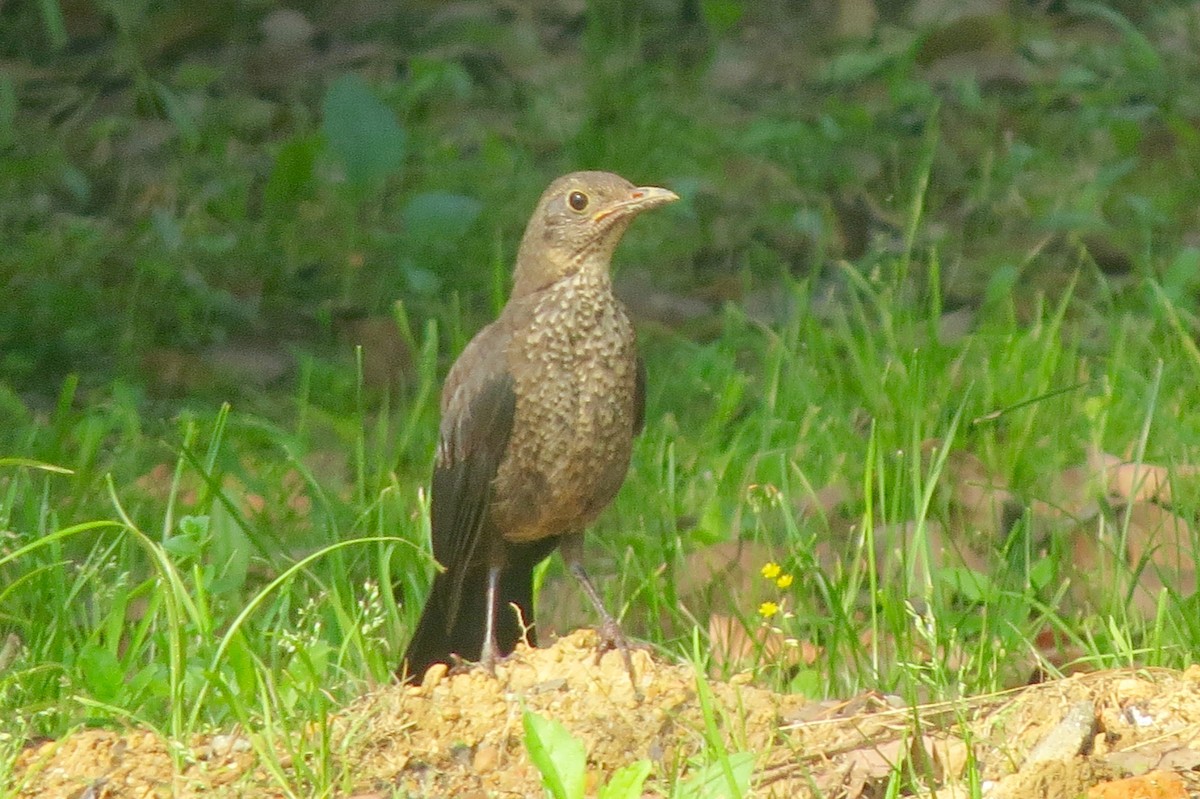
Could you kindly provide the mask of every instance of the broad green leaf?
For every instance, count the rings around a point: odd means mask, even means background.
[[[482,205],[478,200],[467,196],[443,192],[432,191],[418,194],[411,198],[401,212],[407,235],[416,242],[448,242],[458,239],[468,231],[480,213]]]
[[[55,0],[38,0],[37,4],[47,36],[53,50],[61,50],[68,42],[65,20],[60,3]]]
[[[543,785],[554,799],[584,799],[586,753],[583,743],[571,735],[569,731],[559,723],[526,710],[523,717],[523,724],[525,731],[525,744],[530,758],[541,774]]]
[[[106,648],[93,644],[87,644],[80,653],[77,664],[84,682],[89,691],[96,699],[106,702],[114,700],[120,692],[124,683],[124,675],[117,657]]]
[[[988,575],[965,567],[945,567],[941,573],[941,578],[951,590],[960,595],[969,602],[978,603],[989,601],[994,599],[998,593],[998,589]]]
[[[1126,62],[1140,77],[1152,79],[1156,83],[1162,86],[1165,70],[1164,63],[1154,44],[1126,17],[1117,10],[1104,3],[1077,0],[1069,5],[1071,12],[1092,17],[1106,21],[1122,34],[1127,48]]]
[[[209,535],[211,562],[214,568],[213,577],[209,590],[216,594],[231,593],[241,590],[245,584],[250,562],[250,555],[253,549],[249,538],[236,516],[232,514],[221,504],[215,504],[209,520]]]
[[[317,136],[295,136],[282,145],[275,157],[275,163],[264,190],[264,199],[268,207],[274,210],[288,209],[294,207],[296,203],[306,195],[313,181],[316,157],[321,143]]]
[[[618,769],[607,783],[598,792],[597,799],[639,799],[643,794],[643,785],[651,770],[651,765],[650,761],[643,759]]]
[[[380,101],[359,75],[350,73],[337,79],[327,91],[323,105],[323,129],[329,149],[342,161],[347,179],[352,184],[362,186],[380,182],[400,169],[404,160],[406,137],[392,110]]]
[[[718,35],[723,35],[734,27],[744,14],[744,3],[740,0],[702,0],[701,7],[703,18],[711,30]]]
[[[153,88],[155,95],[160,103],[167,118],[174,126],[184,144],[190,148],[196,148],[200,142],[200,132],[196,122],[194,113],[190,110],[185,101],[174,91],[163,84],[154,81]]]

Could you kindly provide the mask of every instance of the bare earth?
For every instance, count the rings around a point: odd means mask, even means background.
[[[614,770],[644,757],[654,764],[646,795],[666,794],[668,786],[711,759],[696,674],[690,667],[659,662],[643,650],[633,653],[642,698],[638,700],[618,654],[608,652],[596,664],[594,632],[585,629],[540,650],[521,649],[491,676],[477,669],[449,676],[437,666],[420,686],[389,686],[363,697],[331,720],[329,755],[318,757],[318,731],[307,745],[309,757],[241,730],[200,737],[175,750],[149,730],[82,730],[62,740],[30,746],[20,755],[14,780],[22,797],[59,797],[280,796],[309,794],[304,775],[324,770],[343,788],[336,795],[361,797],[515,797],[543,795],[539,775],[524,755],[522,713],[525,708],[560,722],[586,744],[589,762],[589,793]],[[842,702],[813,702],[741,684],[709,681],[719,731],[728,750],[756,755],[752,797],[877,797],[899,767],[905,795],[969,796],[963,776],[972,757],[979,763],[984,796],[1110,799],[1182,799],[1200,790],[1200,665],[1181,672],[1143,668],[1087,674],[995,695],[909,709],[886,697],[869,695]]]

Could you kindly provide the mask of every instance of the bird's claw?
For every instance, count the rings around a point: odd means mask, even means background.
[[[637,683],[631,655],[631,647],[616,621],[610,617],[603,621],[597,630],[600,639],[597,646],[595,662],[598,666],[603,655],[609,651],[618,650],[621,655],[637,699],[641,700],[643,698]]]

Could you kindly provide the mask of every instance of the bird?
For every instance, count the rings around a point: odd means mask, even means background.
[[[434,663],[478,662],[491,670],[523,640],[536,647],[533,619],[533,569],[557,549],[599,615],[602,646],[620,649],[630,676],[634,676],[628,645],[582,564],[584,531],[611,502],[626,477],[635,436],[641,432],[645,414],[645,367],[637,352],[633,325],[613,291],[610,270],[612,254],[632,220],[643,212],[680,199],[672,190],[636,185],[613,173],[583,170],[555,179],[541,196],[523,234],[517,253],[510,296],[497,318],[472,338],[447,373],[440,399],[441,420],[431,482],[430,529],[433,557],[441,565],[397,672],[403,681],[419,680]]]

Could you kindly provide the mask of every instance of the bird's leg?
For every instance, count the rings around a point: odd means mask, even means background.
[[[582,564],[582,533],[575,533],[562,537],[561,550],[566,564],[570,572],[577,580],[596,610],[601,620],[600,631],[601,642],[597,655],[597,662],[603,652],[614,648],[620,651],[635,692],[640,694],[637,684],[628,642],[616,621],[606,609],[598,592]]]
[[[498,582],[501,570],[501,566],[493,564],[489,568],[487,573],[485,634],[478,663],[495,676],[495,664],[500,659],[495,634],[495,624]]]

